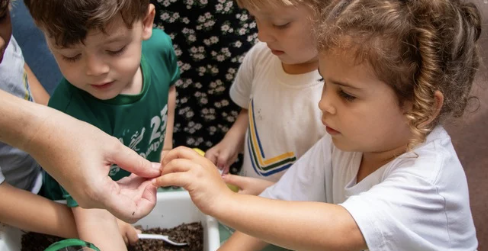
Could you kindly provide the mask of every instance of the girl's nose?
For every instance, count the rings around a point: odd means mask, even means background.
[[[319,108],[322,112],[324,114],[330,114],[332,115],[336,113],[336,108],[333,106],[332,101],[332,97],[330,97],[324,89],[321,99],[318,104]]]

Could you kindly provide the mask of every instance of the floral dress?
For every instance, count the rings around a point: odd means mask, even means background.
[[[182,145],[206,150],[220,141],[236,119],[240,109],[229,97],[229,89],[245,54],[257,40],[257,33],[256,24],[245,10],[239,8],[234,0],[151,0],[156,7],[155,27],[161,28],[172,38],[180,69],[181,79],[176,83],[177,99],[174,133],[174,146]],[[232,174],[237,172],[235,164],[231,170]]]

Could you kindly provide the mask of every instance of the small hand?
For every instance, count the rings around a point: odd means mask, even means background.
[[[263,179],[247,177],[236,175],[227,174],[222,176],[223,180],[229,185],[233,185],[238,187],[239,189],[238,193],[245,194],[254,195],[258,195],[262,193],[266,188],[274,184],[274,182],[268,181]]]
[[[119,219],[117,219],[117,223],[119,230],[120,233],[126,245],[130,245],[132,246],[136,244],[139,239],[138,234],[142,232],[131,225]]]
[[[205,156],[208,159],[212,162],[221,170],[223,174],[229,173],[230,165],[236,161],[238,154],[238,152],[232,144],[227,144],[225,140],[223,140],[213,147],[206,151]]]
[[[229,189],[223,181],[217,169],[213,163],[200,155],[192,149],[184,147],[179,147],[169,152],[162,161],[162,176],[153,180],[155,186],[179,186],[183,187],[189,192],[192,199],[195,204],[203,212],[207,214],[212,214],[214,210],[219,208],[219,205],[227,200],[226,196],[233,196],[233,192]]]

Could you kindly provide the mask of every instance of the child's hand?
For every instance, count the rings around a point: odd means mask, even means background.
[[[162,160],[164,157],[171,149],[163,149],[161,153],[160,159]]]
[[[238,155],[238,151],[236,145],[230,140],[223,139],[223,140],[213,147],[206,151],[205,156],[207,158],[211,161],[221,170],[223,174],[227,174],[229,171],[231,163],[232,165],[236,160]]]
[[[118,225],[119,231],[126,245],[134,245],[137,243],[138,239],[138,233],[141,233],[141,231],[137,229],[136,229],[131,225],[121,220],[117,219],[117,223]]]
[[[228,175],[223,175],[222,177],[225,182],[225,183],[239,187],[239,189],[238,193],[245,194],[254,195],[258,195],[262,193],[266,188],[274,184],[274,182],[268,181],[263,179],[247,177],[236,175],[226,174]]]
[[[162,176],[153,180],[153,185],[158,186],[179,186],[183,187],[190,193],[192,200],[201,211],[207,214],[212,215],[217,209],[225,208],[223,204],[231,197],[236,194],[227,188],[214,164],[209,160],[199,155],[195,150],[184,147],[179,147],[169,152],[162,161]]]

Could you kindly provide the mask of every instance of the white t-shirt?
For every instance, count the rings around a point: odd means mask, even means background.
[[[334,147],[328,134],[324,137],[293,166],[289,170],[278,183],[264,191],[261,196],[275,199],[299,201],[317,201],[342,205],[352,215],[360,229],[370,250],[475,250],[478,244],[470,207],[466,176],[447,132],[439,125],[427,138],[426,142],[416,147],[413,152],[405,153],[374,172],[358,183],[355,182],[362,154],[355,152],[344,152]]]
[[[325,129],[321,123],[321,112],[318,108],[318,103],[320,99],[323,84],[317,80],[321,78],[317,70],[305,74],[291,75],[284,72],[281,62],[277,56],[273,55],[265,43],[259,42],[246,55],[240,67],[230,91],[230,95],[233,101],[243,108],[248,109],[249,117],[249,125],[246,133],[243,165],[241,175],[261,178],[273,181],[277,181],[287,169],[325,134]]]
[[[11,185],[24,190],[31,190],[40,172],[40,167],[32,157],[28,153],[0,142],[0,183],[7,181]],[[24,60],[22,52],[14,37],[12,37],[5,51],[3,59],[0,65],[0,88],[4,91],[26,100],[33,101],[33,99],[24,69]]]

